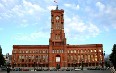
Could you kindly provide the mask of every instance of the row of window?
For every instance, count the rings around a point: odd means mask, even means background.
[[[68,55],[67,57],[68,61],[79,61],[77,62],[84,61],[84,62],[89,61],[89,62],[92,61],[98,61],[98,56],[96,55],[77,55],[79,56],[73,55]],[[102,57],[103,58],[101,54],[99,57],[99,61],[102,61]]]
[[[48,55],[36,55],[38,56],[32,55],[19,55],[19,59],[39,59],[44,58],[48,58]]]
[[[13,53],[48,53],[48,50],[13,50]],[[93,53],[91,52],[97,52],[96,48],[95,50],[68,50],[67,53],[91,53],[89,52]],[[52,53],[63,53],[63,50],[52,50]],[[102,52],[102,50],[99,50],[99,52]],[[57,43],[56,42],[56,44],[57,44]]]
[[[34,59],[36,60],[30,59],[18,59],[18,62],[39,62],[37,63],[44,62],[48,62],[48,58],[44,59]]]
[[[55,37],[55,39],[60,39],[61,37],[61,35],[60,34],[56,34]]]
[[[91,50],[89,49],[87,50],[68,50],[67,53],[88,53],[93,52],[97,52],[96,48],[95,50]],[[102,52],[102,50],[99,50],[99,52]]]
[[[46,60],[44,61],[48,61],[48,55],[40,55],[36,56],[32,55],[20,55],[17,57],[19,62],[32,62],[36,61],[40,62]],[[16,56],[14,54],[13,59],[14,62],[16,57]]]
[[[13,50],[13,53],[48,53],[48,50]]]
[[[64,50],[52,50],[52,53],[64,53]]]

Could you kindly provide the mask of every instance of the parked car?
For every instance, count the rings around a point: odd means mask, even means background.
[[[15,71],[19,71],[19,68],[15,68]]]
[[[66,71],[70,71],[71,70],[67,68]]]
[[[80,71],[82,69],[76,68],[75,71]]]
[[[3,71],[7,71],[7,68],[4,66],[2,66],[1,69]]]
[[[36,71],[42,71],[42,69],[36,69]]]
[[[61,71],[65,71],[67,69],[61,69]]]

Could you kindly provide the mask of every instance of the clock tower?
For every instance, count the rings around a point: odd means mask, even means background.
[[[63,9],[59,10],[58,8],[58,4],[55,10],[51,10],[51,30],[49,42],[49,66],[55,68],[65,67],[67,65],[66,62],[67,58],[66,60],[67,56],[66,58],[66,54],[65,51],[66,53],[66,40],[64,30],[64,10]],[[64,53],[65,53],[64,55],[63,53]]]
[[[51,30],[50,43],[49,44],[54,46],[57,45],[57,46],[60,45],[58,46],[62,45],[66,45],[66,40],[64,30],[64,10],[61,9],[61,10],[58,9],[58,5],[56,8],[56,10],[51,10]]]

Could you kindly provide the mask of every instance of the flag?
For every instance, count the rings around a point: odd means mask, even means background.
[[[58,1],[54,0],[55,3],[58,3],[56,2]]]

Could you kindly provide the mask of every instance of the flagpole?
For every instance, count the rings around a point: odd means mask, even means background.
[[[57,2],[58,4],[57,0],[54,0],[54,1],[56,4],[56,10],[58,10],[58,6]]]

